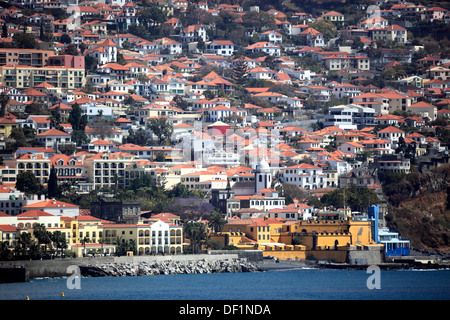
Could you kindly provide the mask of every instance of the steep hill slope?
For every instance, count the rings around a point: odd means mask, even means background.
[[[446,165],[421,174],[416,172],[413,175],[405,176],[397,184],[384,186],[385,193],[387,190],[390,207],[389,213],[386,217],[388,227],[399,232],[401,236],[410,240],[413,248],[422,250],[450,252],[450,172],[450,165]]]

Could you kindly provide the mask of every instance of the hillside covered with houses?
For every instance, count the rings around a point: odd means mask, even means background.
[[[155,0],[53,1],[16,0],[0,3],[0,235],[18,239],[26,225],[19,220],[41,220],[62,232],[75,226],[80,234],[73,236],[72,247],[85,250],[86,243],[99,244],[100,232],[111,240],[133,225],[137,233],[166,232],[170,254],[185,251],[183,236],[190,240],[192,253],[200,243],[194,235],[199,230],[210,235],[207,246],[228,245],[220,231],[248,230],[237,243],[282,242],[282,235],[249,232],[251,226],[273,226],[288,233],[290,226],[307,221],[365,220],[371,207],[380,208],[378,226],[394,228],[411,239],[417,249],[448,251],[450,209],[448,177],[450,129],[450,7],[447,1],[408,1],[386,0],[344,1],[275,1],[239,0],[219,1]],[[142,243],[135,254],[155,252]],[[426,198],[420,208],[408,202]]]

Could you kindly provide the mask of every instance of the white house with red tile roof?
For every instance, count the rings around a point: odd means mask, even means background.
[[[245,50],[253,53],[257,53],[259,52],[267,54],[273,56],[277,57],[281,56],[281,49],[279,45],[278,44],[264,41],[262,41],[250,45],[244,48]]]
[[[338,150],[342,152],[351,153],[355,155],[365,150],[365,146],[362,144],[355,142],[345,142],[337,147]]]
[[[425,14],[426,15],[422,16],[422,19],[428,21],[428,22],[432,22],[436,20],[443,20],[448,10],[445,9],[441,7],[433,6],[435,7],[433,7],[426,9]]]
[[[402,130],[393,126],[390,126],[386,128],[379,131],[378,130],[377,136],[379,139],[383,139],[388,140],[392,143],[394,147],[396,147],[399,141],[400,137],[405,138],[405,131]]]
[[[281,44],[282,42],[282,34],[276,31],[272,30],[268,30],[260,34],[260,40],[265,40],[269,42],[277,44]]]
[[[422,101],[411,105],[407,107],[406,111],[411,111],[412,113],[417,114],[421,117],[424,118],[426,117],[433,121],[437,118],[437,107],[427,102],[423,101]]]
[[[425,144],[426,142],[426,137],[421,134],[417,132],[415,132],[406,136],[405,138],[408,138],[413,140],[420,144]]]
[[[214,41],[206,42],[206,51],[209,53],[213,53],[217,55],[226,57],[231,56],[235,53],[234,52],[235,47],[234,43],[228,40],[212,40]]]
[[[181,54],[182,50],[182,44],[179,42],[169,38],[165,37],[152,41],[158,45],[161,52],[167,51],[167,53],[173,55],[177,54]]]
[[[248,78],[255,79],[270,80],[274,78],[276,73],[276,72],[268,68],[264,67],[257,67],[247,71],[247,73],[246,74]]]
[[[38,142],[44,147],[49,147],[53,148],[58,149],[58,145],[72,144],[71,135],[65,132],[53,128],[44,132],[37,134],[35,138],[37,142]]]
[[[50,120],[49,116],[45,115],[29,115],[25,123],[27,124],[31,124],[32,128],[34,128],[35,129],[37,134],[44,132],[50,129],[51,128],[50,124]]]
[[[381,40],[385,41],[389,40],[398,42],[404,44],[408,43],[407,34],[407,29],[403,28],[403,27],[393,24],[395,25],[388,26],[384,28],[377,28],[377,27],[370,29],[368,29],[369,35],[370,36],[372,41],[376,41]]]
[[[302,163],[297,165],[287,167],[280,171],[280,180],[283,182],[296,185],[302,188],[309,189],[314,189],[323,188],[327,186],[327,176],[320,167],[306,163]]]
[[[308,27],[297,36],[299,36],[305,39],[307,46],[316,47],[324,47],[325,45],[325,41],[322,33],[314,29],[315,28]]]
[[[348,83],[343,83],[337,85],[333,87],[333,94],[335,97],[340,99],[346,97],[353,97],[361,94],[361,91],[358,86]]]
[[[377,116],[376,120],[376,124],[383,125],[395,126],[398,125],[399,121],[399,120],[403,120],[403,117],[392,114],[383,114],[385,115],[381,115]]]
[[[79,206],[53,199],[43,201],[27,205],[22,207],[26,211],[19,216],[25,216],[25,217],[29,216],[34,213],[41,211],[45,212],[47,214],[39,213],[46,216],[61,216],[74,217],[79,215]]]
[[[56,228],[60,227],[60,216],[49,213],[39,208],[32,208],[26,209],[28,208],[23,207],[26,211],[15,216],[16,221],[13,225],[20,228],[33,228],[34,226],[42,224],[47,228]]]
[[[99,43],[98,43],[87,51],[86,55],[90,56],[96,59],[98,64],[102,65],[104,64],[117,62],[117,56],[118,52],[117,45],[109,38]]]
[[[392,142],[388,140],[382,139],[369,139],[365,140],[361,140],[357,142],[364,146],[366,151],[369,151],[375,154],[381,155],[386,154],[390,154],[394,152],[392,148]]]

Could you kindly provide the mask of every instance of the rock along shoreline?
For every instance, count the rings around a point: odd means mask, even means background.
[[[216,260],[212,261],[202,260],[177,261],[173,260],[145,262],[113,263],[108,263],[93,265],[80,266],[81,275],[88,277],[96,277],[111,276],[115,277],[132,276],[170,275],[177,274],[191,274],[214,273],[227,273],[250,272],[262,271],[257,265],[244,259],[232,259],[230,260]]]

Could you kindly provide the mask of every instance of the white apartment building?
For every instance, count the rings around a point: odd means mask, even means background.
[[[346,97],[354,97],[361,94],[361,91],[358,86],[352,84],[346,83],[342,83],[344,84],[340,84],[333,87],[333,96],[339,99]]]
[[[352,130],[357,129],[357,125],[354,122],[354,114],[359,112],[359,110],[345,105],[339,105],[341,106],[330,107],[327,115],[325,115],[324,122],[325,127],[331,126],[335,126],[345,130]]]
[[[383,139],[387,140],[391,142],[394,148],[396,148],[400,138],[401,137],[405,138],[405,132],[402,130],[398,128],[391,126],[388,127],[382,130],[378,131],[377,135],[379,139]]]
[[[302,188],[308,189],[312,189],[325,188],[327,185],[327,174],[323,173],[322,168],[309,164],[304,163],[288,167],[281,171],[280,178],[281,181],[287,183],[296,185]]]
[[[135,156],[121,153],[99,153],[84,160],[84,163],[87,168],[88,183],[91,183],[93,188],[112,187],[116,185],[121,186],[125,183],[124,179],[126,167],[133,164]]]
[[[324,121],[324,126],[335,126],[345,130],[359,129],[358,127],[370,126],[375,124],[376,111],[373,109],[368,107],[356,105],[338,105],[340,106],[330,107],[327,115],[325,116]]]

